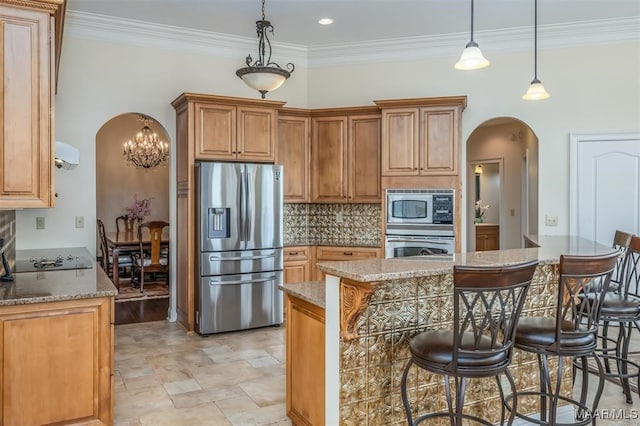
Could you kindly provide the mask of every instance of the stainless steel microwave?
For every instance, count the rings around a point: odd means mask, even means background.
[[[387,234],[417,234],[410,229],[420,229],[422,235],[444,235],[435,231],[447,229],[445,235],[453,235],[454,211],[454,190],[450,189],[386,189],[386,220]]]

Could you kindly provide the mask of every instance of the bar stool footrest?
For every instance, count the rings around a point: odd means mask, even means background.
[[[445,412],[438,412],[430,413],[422,415],[416,419],[413,423],[414,426],[424,421],[429,419],[443,417],[450,418],[449,411]],[[476,416],[468,414],[464,414],[457,415],[464,419],[476,422],[483,425],[488,426],[494,426],[494,424],[486,420]]]
[[[575,407],[580,411],[588,414],[592,412],[592,409],[576,400],[560,395],[557,396],[559,401],[567,402]],[[520,396],[531,396],[539,398],[544,396],[547,400],[547,406],[551,406],[549,399],[554,396],[547,393],[532,391],[525,391],[523,392],[517,392],[515,395],[516,399]],[[550,425],[549,422],[534,418],[516,411],[515,413],[515,417],[522,419],[533,424],[542,425]],[[585,426],[593,422],[591,416],[587,416],[585,419],[577,421],[573,423],[560,423],[556,421],[553,425],[557,426]],[[512,408],[509,402],[514,398],[514,394],[511,394],[505,397],[504,405],[507,411],[511,414]],[[520,405],[519,400],[517,405]]]

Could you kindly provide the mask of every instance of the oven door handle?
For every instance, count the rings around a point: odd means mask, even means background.
[[[419,243],[426,244],[424,243],[439,245],[449,245],[453,243],[453,238],[446,240],[435,240],[431,239],[413,238],[393,238],[387,237],[387,243]]]

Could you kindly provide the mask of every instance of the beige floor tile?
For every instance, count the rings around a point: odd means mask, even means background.
[[[286,412],[284,404],[277,404],[273,405],[267,406],[235,414],[229,415],[228,417],[232,424],[240,426],[261,425],[265,425],[286,420]]]
[[[168,395],[162,385],[156,385],[154,386],[125,391],[115,394],[114,417],[119,420],[124,419],[128,419],[157,411],[161,409],[170,408],[174,407],[173,403]]]
[[[238,385],[232,385],[228,386],[218,386],[213,388],[189,392],[173,395],[171,397],[173,403],[176,408],[186,408],[195,406],[210,402],[214,402],[239,396],[246,396],[246,394]]]
[[[140,417],[140,421],[143,426],[195,426],[200,425],[205,426],[209,425],[214,426],[230,425],[229,421],[214,403],[207,403],[196,406],[187,408],[163,410],[155,413],[151,413]]]
[[[156,385],[162,385],[162,384],[158,377],[153,374],[141,376],[131,377],[126,377],[123,379],[124,385],[127,390],[132,390],[136,389],[145,388]]]
[[[215,403],[227,417],[232,415],[259,408],[257,404],[247,395],[243,395],[237,397],[220,400]]]
[[[194,379],[188,379],[179,381],[164,383],[164,387],[169,395],[173,395],[185,393],[195,391],[202,390],[198,382]]]
[[[136,418],[120,420],[114,421],[114,426],[141,426],[140,420],[136,416]]]
[[[262,367],[275,366],[281,364],[278,360],[271,356],[267,355],[268,356],[265,356],[254,358],[247,359],[247,362],[252,366],[256,368]]]
[[[240,384],[240,387],[252,398],[255,403],[261,407],[270,406],[279,403],[284,403],[285,395],[285,376],[273,376],[260,379],[246,381]]]

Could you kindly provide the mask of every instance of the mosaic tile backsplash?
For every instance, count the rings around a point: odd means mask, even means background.
[[[4,245],[0,252],[4,252],[7,259],[12,267],[15,260],[15,249],[16,245],[15,240],[15,211],[11,210],[0,210],[0,238],[4,238]],[[0,262],[0,274],[4,274],[5,270]]]
[[[288,246],[301,245],[367,246],[381,247],[381,208],[379,204],[284,204],[284,244]]]

